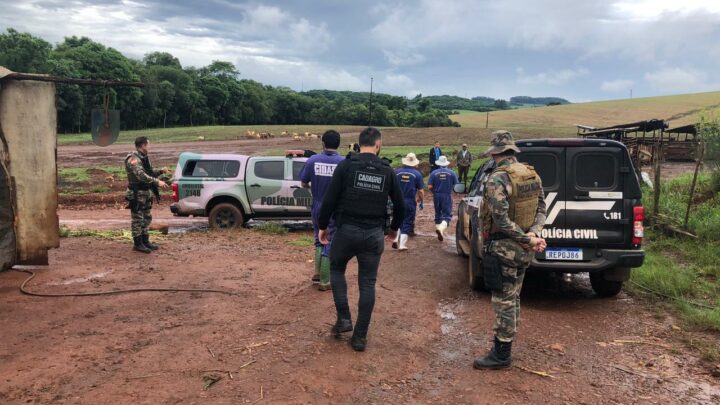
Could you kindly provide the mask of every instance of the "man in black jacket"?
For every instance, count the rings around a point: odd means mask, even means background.
[[[384,249],[384,226],[388,197],[394,204],[393,217],[387,237],[390,242],[395,238],[404,217],[405,206],[398,182],[391,167],[378,157],[382,144],[381,133],[373,127],[367,127],[359,136],[360,152],[339,163],[334,172],[332,180],[324,198],[318,220],[320,243],[329,244],[327,228],[332,216],[338,228],[333,236],[330,253],[331,283],[338,318],[331,331],[337,338],[341,333],[353,330],[347,295],[347,285],[345,274],[347,263],[354,257],[358,258],[358,281],[360,294],[357,320],[350,344],[355,351],[365,351],[368,330],[375,299],[375,286],[380,259]]]

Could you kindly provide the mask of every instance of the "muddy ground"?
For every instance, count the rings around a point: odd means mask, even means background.
[[[87,237],[62,239],[61,248],[51,251],[50,266],[30,269],[38,274],[30,286],[31,290],[55,293],[149,287],[205,288],[226,290],[232,294],[194,293],[142,293],[95,297],[41,298],[22,295],[17,288],[28,274],[10,271],[0,274],[0,403],[257,403],[689,403],[719,403],[719,379],[712,376],[712,367],[685,347],[688,336],[668,314],[624,292],[612,299],[595,298],[585,277],[576,276],[568,280],[529,276],[523,292],[522,328],[514,347],[515,367],[501,371],[473,371],[472,360],[490,347],[492,318],[488,294],[471,292],[466,283],[466,260],[457,256],[452,239],[441,244],[432,233],[431,209],[422,210],[418,222],[419,235],[411,240],[409,253],[385,250],[377,287],[377,302],[366,353],[352,352],[346,339],[336,340],[328,333],[335,314],[330,292],[319,292],[308,282],[313,268],[311,247],[295,245],[307,240],[308,231],[273,236],[250,228],[229,232],[172,232],[199,226],[205,219],[171,219],[162,208],[155,213],[160,223],[171,221],[171,234],[161,239],[162,251],[148,256],[131,251],[129,241]],[[107,209],[99,220],[100,211],[60,211],[61,222],[69,227],[126,228],[127,211]],[[349,270],[352,303],[357,302],[354,261]],[[220,379],[206,389],[207,381]]]
[[[77,210],[113,208],[120,209],[125,205],[124,196],[126,181],[123,176],[104,172],[101,168],[111,166],[122,166],[124,158],[133,146],[120,144],[102,148],[94,145],[73,145],[59,146],[57,151],[59,168],[88,168],[89,179],[81,183],[67,183],[60,177],[59,182],[59,209]],[[166,167],[173,171],[180,153],[186,151],[201,153],[225,153],[258,154],[271,150],[303,149],[320,150],[322,145],[318,139],[306,139],[295,141],[287,137],[278,137],[273,139],[181,142],[171,143],[151,143],[151,158],[155,168]],[[465,142],[471,144],[487,144],[489,140],[490,130],[459,128],[396,128],[384,130],[384,146],[409,146],[432,145],[436,139],[444,145],[455,145]],[[667,179],[692,172],[696,166],[693,162],[665,162],[662,166],[662,178]],[[357,141],[357,134],[343,134],[342,149],[348,144]],[[517,138],[525,138],[539,135],[530,133],[517,133]],[[170,195],[169,191],[162,191],[165,196],[163,204],[169,203]],[[653,172],[651,167],[644,166],[643,170],[648,172],[652,180]],[[85,190],[80,193],[76,193],[78,185]],[[92,192],[98,188],[104,192]]]
[[[17,288],[28,274],[11,271],[0,274],[0,403],[477,403],[720,403],[720,382],[715,365],[700,358],[685,342],[698,338],[719,342],[717,337],[688,332],[664,310],[625,292],[612,299],[595,298],[586,277],[556,278],[529,275],[524,290],[520,332],[514,348],[515,367],[501,371],[473,371],[471,361],[489,348],[493,318],[488,294],[469,291],[466,280],[466,260],[457,256],[452,238],[441,243],[434,237],[430,199],[418,219],[419,236],[411,239],[409,253],[386,249],[377,285],[377,300],[366,353],[352,352],[346,338],[337,341],[328,333],[335,316],[331,293],[317,291],[309,282],[313,266],[307,230],[273,235],[250,229],[227,232],[206,232],[206,218],[172,218],[165,199],[154,211],[155,222],[170,225],[170,235],[160,237],[161,251],[150,256],[132,252],[129,240],[94,237],[62,238],[60,248],[50,252],[50,266],[29,269],[38,274],[28,287],[34,291],[55,293],[153,287],[222,289],[231,293],[140,293],[94,297],[41,298],[22,295]],[[60,223],[72,229],[128,229],[128,211],[122,208],[121,186],[110,186],[111,192],[61,197]],[[172,165],[181,150],[254,153],[269,148],[295,147],[290,139],[152,145],[156,164]],[[92,146],[61,146],[57,148],[60,167],[91,167],[122,159],[129,146],[119,145],[103,149]],[[413,144],[437,138],[453,144],[459,133],[450,131],[411,140]],[[357,302],[355,262],[349,268],[351,303]],[[401,144],[401,138],[386,137],[389,144]]]

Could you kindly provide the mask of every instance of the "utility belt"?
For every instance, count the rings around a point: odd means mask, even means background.
[[[126,195],[126,199],[127,203],[126,208],[131,210],[131,212],[139,212],[142,210],[150,209],[153,200],[149,199],[145,203],[141,203],[138,197],[138,191],[148,191],[153,190],[151,184],[134,183],[128,184],[128,188],[131,192]]]
[[[129,183],[127,188],[134,192],[139,191],[150,191],[152,186],[151,184],[139,183]]]

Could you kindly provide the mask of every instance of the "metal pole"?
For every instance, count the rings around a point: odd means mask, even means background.
[[[369,121],[368,126],[372,126],[372,105],[373,85],[373,77],[371,77],[371,82],[369,100]]]
[[[59,83],[66,84],[89,85],[93,86],[114,87],[118,86],[129,87],[143,87],[146,85],[141,82],[117,81],[109,80],[97,80],[83,79],[59,77],[40,75],[17,73],[12,73],[3,77],[2,80],[23,80],[38,81]]]
[[[654,170],[655,171],[654,176],[653,215],[656,220],[659,213],[659,203],[661,191],[661,165],[663,158],[663,147],[661,143],[659,143],[656,152]]]

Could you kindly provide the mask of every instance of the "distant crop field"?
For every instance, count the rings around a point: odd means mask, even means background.
[[[568,136],[576,133],[575,125],[580,124],[601,127],[655,118],[668,120],[671,127],[684,125],[696,122],[703,109],[720,107],[720,92],[703,93],[656,97],[594,102],[489,112],[489,117],[483,112],[452,115],[451,119],[458,122],[465,128],[485,128],[487,118],[489,120],[488,129],[505,128],[520,133],[527,132],[531,133],[546,132],[548,136]]]
[[[194,141],[201,137],[207,140],[234,140],[245,139],[245,134],[247,130],[258,132],[271,132],[277,137],[284,131],[291,133],[295,132],[300,133],[308,132],[320,134],[329,129],[335,129],[341,132],[359,132],[365,127],[341,125],[259,125],[255,126],[205,126],[139,130],[121,131],[116,143],[123,144],[132,143],[137,136],[148,136],[153,143],[164,143]],[[83,144],[92,144],[92,137],[88,132],[79,134],[58,134],[58,145]]]

